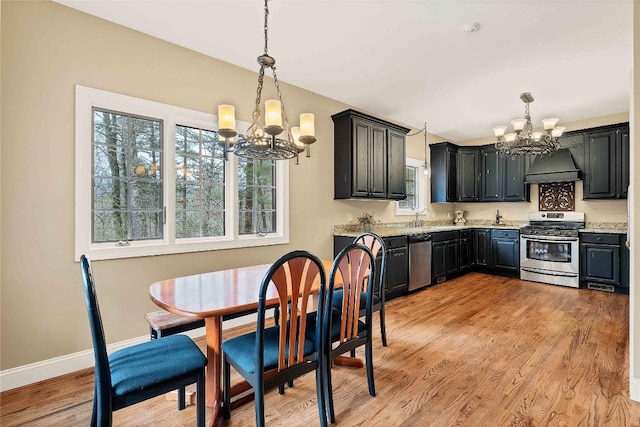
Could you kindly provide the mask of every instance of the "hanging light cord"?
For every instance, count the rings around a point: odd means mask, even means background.
[[[418,135],[421,133],[424,133],[424,160],[425,168],[428,164],[427,159],[427,152],[428,148],[427,139],[427,124],[425,121],[423,128],[411,134],[406,135],[410,137]]]

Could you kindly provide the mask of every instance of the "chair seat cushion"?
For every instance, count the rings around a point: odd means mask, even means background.
[[[245,371],[249,373],[255,373],[256,361],[256,332],[252,332],[247,334],[233,338],[222,343],[222,349],[229,360],[234,362]],[[264,330],[264,370],[269,370],[277,367],[279,355],[279,326],[274,326]],[[315,342],[305,337],[304,346],[304,356],[307,357],[315,353],[316,349]]]
[[[342,306],[343,294],[343,290],[339,289],[334,292],[332,302],[333,307],[341,311]],[[366,303],[367,293],[362,292],[360,296],[360,310],[364,310],[366,307]],[[372,298],[374,306],[380,303],[380,299],[375,293]]]
[[[165,338],[149,341],[120,350],[109,355],[109,362],[113,391],[115,395],[123,395],[179,377],[186,373],[196,371],[206,366],[207,360],[196,344],[187,335],[174,335]]]
[[[333,306],[332,310],[331,329],[331,334],[332,342],[338,340],[340,335],[341,321],[341,311]],[[308,317],[307,324],[307,338],[315,342],[316,332],[315,326],[316,324],[316,317],[314,312],[314,317]],[[359,320],[358,323],[358,332],[360,333],[366,331],[366,327],[365,323]]]

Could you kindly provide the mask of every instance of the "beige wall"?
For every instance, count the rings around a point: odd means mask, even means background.
[[[0,197],[1,331],[0,371],[92,348],[82,292],[79,265],[74,260],[74,85],[78,84],[207,112],[215,113],[216,106],[223,102],[235,103],[238,120],[249,120],[255,95],[256,74],[96,18],[51,2],[1,2],[1,118]],[[291,202],[290,245],[94,262],[94,267],[108,342],[116,342],[147,334],[144,312],[155,309],[148,296],[148,285],[158,279],[271,261],[289,250],[305,248],[324,258],[332,255],[331,225],[347,222],[348,213],[355,216],[364,211],[374,211],[380,220],[395,220],[395,205],[391,202],[333,201],[333,125],[329,116],[350,107],[341,103],[289,85],[282,85],[289,116],[294,117],[305,110],[316,113],[317,142],[312,146],[312,158],[302,158],[299,166],[291,165],[290,198]],[[524,216],[531,208],[530,204],[476,204],[464,209],[489,219],[499,205],[506,218]],[[410,157],[422,159],[424,154],[423,137],[419,135],[408,138],[407,151]],[[444,218],[456,208],[450,204],[431,205],[426,219]],[[624,202],[590,202],[593,212],[619,212]],[[265,87],[265,96],[273,96],[272,87]],[[429,143],[441,141],[437,136],[429,135]]]

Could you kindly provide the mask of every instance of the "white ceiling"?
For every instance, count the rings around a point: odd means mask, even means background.
[[[530,91],[536,100],[530,107],[534,124],[544,117],[559,117],[562,123],[629,110],[630,72],[632,65],[632,1],[536,1],[512,0],[508,1],[326,0],[271,0],[269,4],[269,53],[277,59],[278,76],[281,80],[419,129],[426,120],[430,132],[455,141],[491,135],[491,127],[524,115],[524,106],[519,98],[521,92]],[[263,4],[261,0],[243,1],[206,1],[58,0],[63,4],[256,72],[256,57],[263,52]],[[461,28],[474,20],[482,25],[478,32],[466,35]]]

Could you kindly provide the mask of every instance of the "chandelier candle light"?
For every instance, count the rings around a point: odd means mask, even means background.
[[[555,125],[560,120],[557,118],[550,118],[542,120],[544,132],[534,132],[531,121],[529,104],[535,100],[530,93],[523,93],[519,96],[525,104],[525,113],[524,118],[513,119],[511,122],[514,128],[514,132],[506,134],[507,126],[497,126],[492,128],[497,139],[495,147],[500,150],[503,155],[542,154],[547,154],[556,151],[560,145],[558,140],[565,128]]]
[[[244,134],[238,134],[236,130],[235,109],[233,105],[223,104],[218,106],[218,134],[225,139],[225,148],[231,150],[238,156],[251,159],[282,160],[297,158],[299,153],[306,151],[306,157],[310,157],[310,144],[316,141],[315,134],[314,115],[310,113],[300,114],[300,127],[290,127],[276,72],[275,59],[268,54],[268,0],[264,0],[264,53],[257,58],[260,67],[258,81],[256,101],[252,117],[252,123]],[[278,99],[265,100],[264,121],[264,127],[259,122],[262,116],[261,102],[265,68],[271,68]],[[232,145],[229,140],[237,135],[237,140]]]

